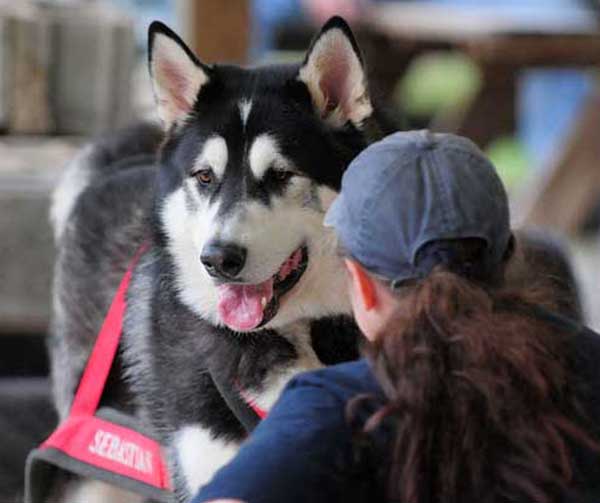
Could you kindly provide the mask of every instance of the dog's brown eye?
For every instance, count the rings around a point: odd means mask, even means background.
[[[199,171],[195,173],[195,177],[200,184],[205,186],[210,184],[212,183],[214,179],[214,175],[211,169],[205,169]]]

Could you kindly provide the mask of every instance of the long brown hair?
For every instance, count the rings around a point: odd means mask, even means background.
[[[575,440],[597,450],[599,445],[580,427],[578,407],[570,387],[565,346],[568,336],[534,315],[535,308],[549,298],[542,289],[511,291],[500,286],[499,275],[473,256],[481,252],[481,244],[445,242],[443,248],[430,247],[438,264],[426,278],[403,289],[401,307],[365,352],[389,402],[366,422],[365,431],[373,429],[385,419],[395,421],[396,434],[391,453],[388,490],[389,499],[409,503],[452,503],[529,501],[547,503],[556,501],[562,489],[568,485],[572,475],[568,440]]]

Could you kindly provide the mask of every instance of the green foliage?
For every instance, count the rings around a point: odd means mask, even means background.
[[[417,58],[411,64],[405,76],[399,83],[395,92],[395,99],[406,113],[413,116],[432,116],[439,112],[455,106],[460,106],[471,100],[480,87],[481,78],[479,69],[474,62],[463,54],[458,52],[431,52]]]
[[[501,178],[509,191],[518,188],[524,180],[530,163],[523,145],[514,136],[503,136],[491,142],[486,151],[487,155],[495,165]]]

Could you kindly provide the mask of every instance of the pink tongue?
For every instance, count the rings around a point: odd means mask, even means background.
[[[239,331],[247,331],[255,328],[262,322],[264,315],[264,309],[262,299],[266,299],[265,307],[273,297],[273,277],[265,282],[255,285],[224,285],[219,287],[218,311],[221,319],[229,328]]]

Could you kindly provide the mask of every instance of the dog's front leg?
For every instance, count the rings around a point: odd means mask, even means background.
[[[45,503],[144,503],[147,499],[142,496],[119,488],[97,480],[77,477],[69,475],[67,479],[63,481],[60,475],[55,475],[54,487],[50,491],[48,497],[44,499]]]
[[[312,346],[311,341],[309,328],[307,324],[299,322],[283,330],[279,329],[279,333],[293,344],[296,352],[296,358],[279,367],[273,369],[268,373],[259,387],[244,390],[243,395],[245,399],[265,411],[269,411],[278,399],[288,382],[299,373],[324,367],[318,358]]]
[[[241,440],[229,440],[224,437],[219,437],[198,422],[186,424],[175,431],[169,443],[170,453],[171,473],[178,503],[186,502],[204,485],[209,482],[217,470],[231,460],[237,452],[241,443]],[[282,365],[271,369],[258,387],[240,390],[245,399],[266,411],[270,410],[285,386],[296,375],[305,371],[323,367],[312,347],[308,325],[304,323],[298,323],[277,332],[294,345],[296,356]]]
[[[174,433],[169,447],[171,453],[169,457],[171,465],[171,475],[177,501],[182,503],[188,501],[204,485],[210,480],[217,470],[231,460],[238,450],[240,443],[234,440],[227,440],[217,437],[206,428],[198,423],[191,423],[181,428]]]

